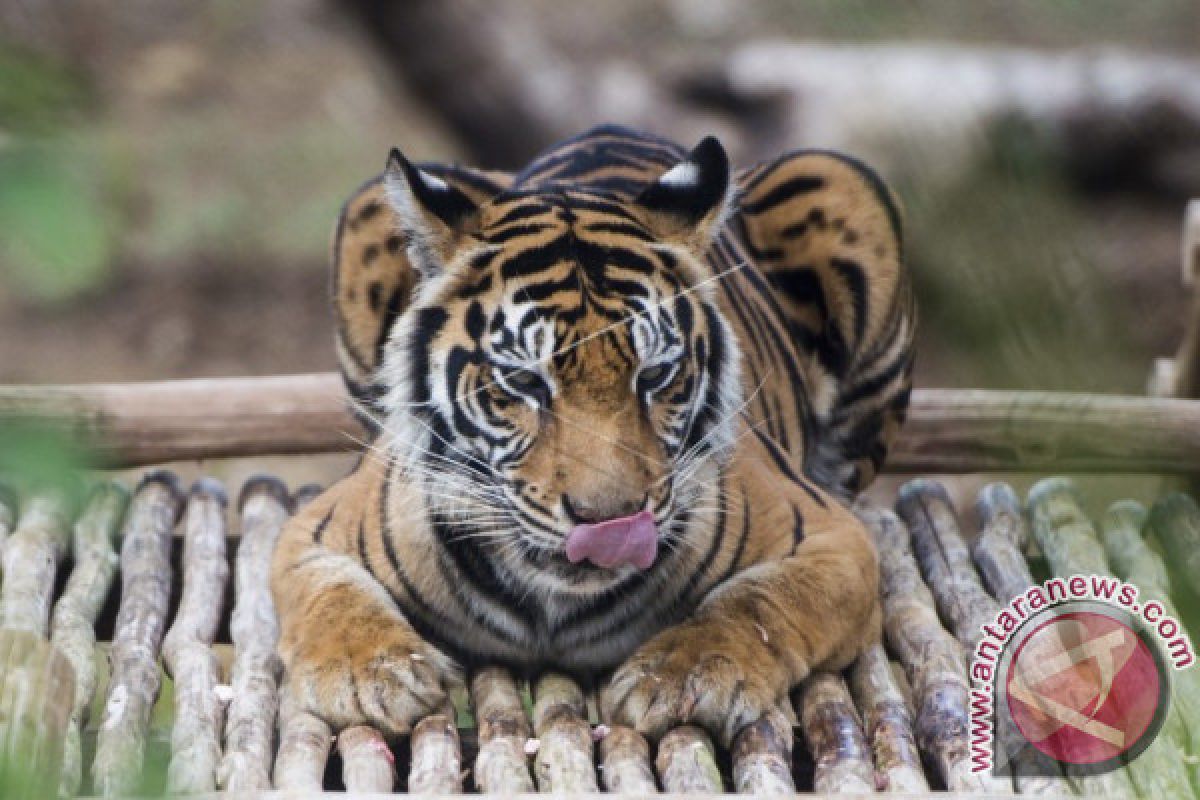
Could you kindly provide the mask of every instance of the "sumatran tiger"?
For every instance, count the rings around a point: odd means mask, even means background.
[[[879,633],[877,557],[872,541],[846,502],[876,474],[907,411],[915,312],[895,201],[877,175],[857,160],[829,151],[797,151],[733,175],[719,141],[707,137],[689,152],[657,137],[607,125],[561,143],[513,175],[437,165],[415,166],[394,149],[383,174],[362,187],[345,205],[334,237],[333,296],[339,353],[348,389],[373,435],[354,471],[300,511],[282,533],[271,570],[288,701],[340,728],[363,723],[397,734],[442,705],[465,668],[500,663],[526,673],[553,667],[598,683],[602,716],[655,737],[680,722],[703,725],[725,745],[815,669],[842,669]]]

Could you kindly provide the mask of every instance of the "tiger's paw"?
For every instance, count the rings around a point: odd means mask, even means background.
[[[461,672],[454,662],[422,639],[404,623],[390,620],[378,626],[349,626],[342,630],[315,637],[293,648],[284,687],[295,706],[322,718],[337,731],[357,725],[370,725],[386,735],[405,734],[420,719],[443,708],[448,699],[447,686],[461,681]]]
[[[793,682],[785,667],[764,647],[751,638],[725,636],[697,620],[665,631],[642,646],[614,675],[600,697],[605,719],[629,726],[654,739],[680,724],[696,724],[706,729],[724,747],[728,748],[739,731],[777,707]]]

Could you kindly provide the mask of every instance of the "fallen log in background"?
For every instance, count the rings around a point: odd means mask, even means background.
[[[363,432],[348,410],[339,376],[323,374],[78,386],[0,386],[0,422],[26,422],[66,436],[88,450],[98,466],[125,467],[189,459],[337,452],[358,449]],[[1200,462],[1200,401],[1066,393],[931,389],[914,391],[909,416],[886,466],[892,472],[957,473],[979,471],[1027,471],[1195,473]]]

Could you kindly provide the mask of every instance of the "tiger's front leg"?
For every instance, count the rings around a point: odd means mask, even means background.
[[[809,525],[805,538],[786,558],[750,567],[713,590],[691,618],[649,640],[616,672],[601,698],[608,719],[627,724],[654,738],[681,723],[701,724],[727,748],[739,731],[779,704],[813,669],[840,669],[848,665],[867,644],[879,638],[878,567],[875,549],[863,526],[849,512],[839,508],[816,530]]]
[[[316,500],[284,528],[276,551],[272,572],[272,588],[281,624],[279,651],[285,666],[284,690],[296,707],[323,718],[335,731],[366,723],[389,735],[408,733],[417,721],[442,707],[447,700],[446,685],[461,679],[457,664],[418,636],[384,588],[358,560],[335,548],[347,521],[331,511],[344,487],[341,483]],[[313,534],[321,529],[321,541]]]

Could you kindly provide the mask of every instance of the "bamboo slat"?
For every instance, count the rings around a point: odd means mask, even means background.
[[[863,716],[863,726],[873,754],[876,786],[887,792],[916,794],[929,791],[913,732],[913,721],[909,706],[896,682],[886,653],[881,645],[874,645],[861,655],[852,669],[851,687],[855,703]]]
[[[167,790],[173,794],[189,794],[213,790],[216,786],[216,773],[221,757],[221,737],[225,710],[218,693],[219,666],[212,646],[222,611],[221,604],[229,572],[225,549],[227,497],[221,483],[207,477],[197,482],[191,490],[184,516],[183,591],[175,619],[163,642],[163,660],[174,682],[175,719],[171,739],[172,752],[167,775]]]
[[[188,459],[357,450],[362,430],[346,407],[344,390],[337,374],[323,374],[77,386],[0,386],[0,423],[10,419],[28,420],[60,432],[89,447],[99,466],[136,466]],[[931,389],[914,391],[907,422],[888,458],[888,471],[939,473],[991,471],[1026,471],[1194,473],[1200,460],[1200,402],[1192,400],[1061,393]]]
[[[1055,574],[1059,576],[1111,574],[1095,528],[1079,506],[1073,484],[1065,478],[1049,478],[1038,482],[1030,489],[1027,499],[1032,533]],[[1083,794],[1134,794],[1131,777],[1124,769],[1101,775],[1082,774],[1079,770],[1068,767],[1065,771],[1069,780]]]
[[[904,667],[912,692],[916,715],[916,739],[923,752],[935,763],[944,782],[953,791],[984,791],[984,783],[971,769],[968,753],[968,688],[965,663],[959,643],[943,628],[935,610],[933,597],[921,578],[910,548],[909,534],[900,519],[890,511],[859,506],[858,514],[874,535],[880,555],[881,587],[885,636]]]
[[[172,577],[170,554],[172,531],[178,519],[183,498],[173,474],[160,471],[147,475],[135,492],[126,521],[120,559],[122,583],[120,608],[110,655],[112,671],[92,769],[93,785],[104,796],[128,796],[136,791],[143,764],[146,728],[160,687],[158,653],[166,623]]]
[[[614,725],[609,728],[599,743],[599,750],[604,788],[611,793],[630,795],[655,794],[658,790],[651,764],[650,745],[641,734],[629,727]]]
[[[429,716],[417,723],[412,732],[410,751],[410,769],[407,785],[408,792],[412,794],[435,795],[456,794],[462,792],[462,761],[461,746],[454,712],[452,708],[446,712]]]
[[[1180,493],[1173,493],[1161,499],[1152,506],[1149,523],[1150,529],[1162,545],[1177,573],[1190,587],[1195,594],[1200,595],[1200,508],[1190,496]]]
[[[322,790],[327,761],[334,739],[331,728],[322,720],[304,711],[294,708],[288,699],[288,695],[283,694],[279,711],[280,728],[279,745],[275,760],[273,775],[274,788],[303,794],[318,793]]]
[[[0,629],[27,631],[43,638],[47,636],[57,569],[68,551],[73,507],[72,492],[60,486],[42,485],[35,489],[25,504],[15,529],[3,547],[4,582],[0,590]]]
[[[63,765],[63,746],[68,728],[74,695],[74,676],[71,664],[60,652],[41,636],[30,630],[0,629],[0,796],[8,800],[40,800],[55,796],[61,780]]]
[[[1119,501],[1108,508],[1102,523],[1105,550],[1119,577],[1139,588],[1140,602],[1156,601],[1162,605],[1165,614],[1177,620],[1182,619],[1170,596],[1170,584],[1167,571],[1161,557],[1147,546],[1141,535],[1147,519],[1146,509],[1134,501]],[[1175,760],[1187,767],[1193,787],[1200,788],[1200,673],[1193,668],[1174,672],[1171,677],[1171,701],[1159,738],[1165,737],[1171,741]],[[1169,777],[1174,770],[1168,768],[1162,777]]]
[[[258,476],[244,483],[238,503],[241,519],[241,538],[236,557],[235,580],[235,604],[231,615],[230,632],[236,650],[231,677],[232,699],[227,714],[225,732],[225,750],[218,774],[219,785],[227,789],[265,789],[270,787],[273,739],[278,709],[278,684],[283,667],[276,650],[279,633],[278,621],[267,580],[272,554],[281,529],[288,518],[291,501],[286,488],[276,477]]]
[[[86,721],[86,714],[92,703],[97,683],[94,656],[96,637],[94,626],[114,579],[117,563],[114,540],[128,505],[128,492],[119,483],[105,482],[93,490],[73,528],[73,545],[74,566],[62,595],[55,605],[52,620],[52,642],[72,664],[75,680],[73,704],[64,744],[63,767],[60,795],[66,797],[76,794],[82,781],[81,727]]]
[[[342,731],[337,737],[338,752],[342,760],[342,777],[348,793],[354,794],[361,793],[390,792],[395,784],[395,759],[383,736],[373,728],[366,726],[355,726]]]
[[[926,584],[930,587],[941,618],[948,621],[951,629],[961,643],[969,660],[982,636],[982,626],[994,621],[1000,605],[984,589],[972,564],[968,546],[962,534],[951,499],[941,484],[925,479],[917,479],[907,483],[900,489],[896,505],[897,511],[909,528],[913,549]]]
[[[479,669],[471,675],[470,690],[478,732],[479,747],[474,770],[475,783],[482,792],[501,794],[529,793],[535,790],[529,769],[525,746],[531,735],[531,729],[515,682],[508,670],[498,667]]]
[[[590,727],[586,718],[586,704],[582,690],[569,678],[559,673],[549,672],[539,677],[534,686],[533,727],[538,741],[534,767],[534,773],[539,791],[559,793],[593,792],[599,790],[593,761],[593,745]]]
[[[766,716],[743,729],[735,738],[731,748],[732,776],[735,791],[740,794],[765,795],[793,795],[796,789],[792,773],[792,758],[793,738],[792,725],[781,710]]]
[[[685,725],[673,729],[664,734],[658,744],[656,760],[656,766],[664,791],[668,793],[691,794],[714,794],[722,792],[722,781],[712,740],[706,732],[695,726]]]
[[[799,703],[800,723],[815,765],[814,790],[819,793],[842,794],[866,794],[875,792],[876,784],[871,750],[867,743],[859,715],[844,681],[839,675],[827,672],[815,672],[804,682]]]

